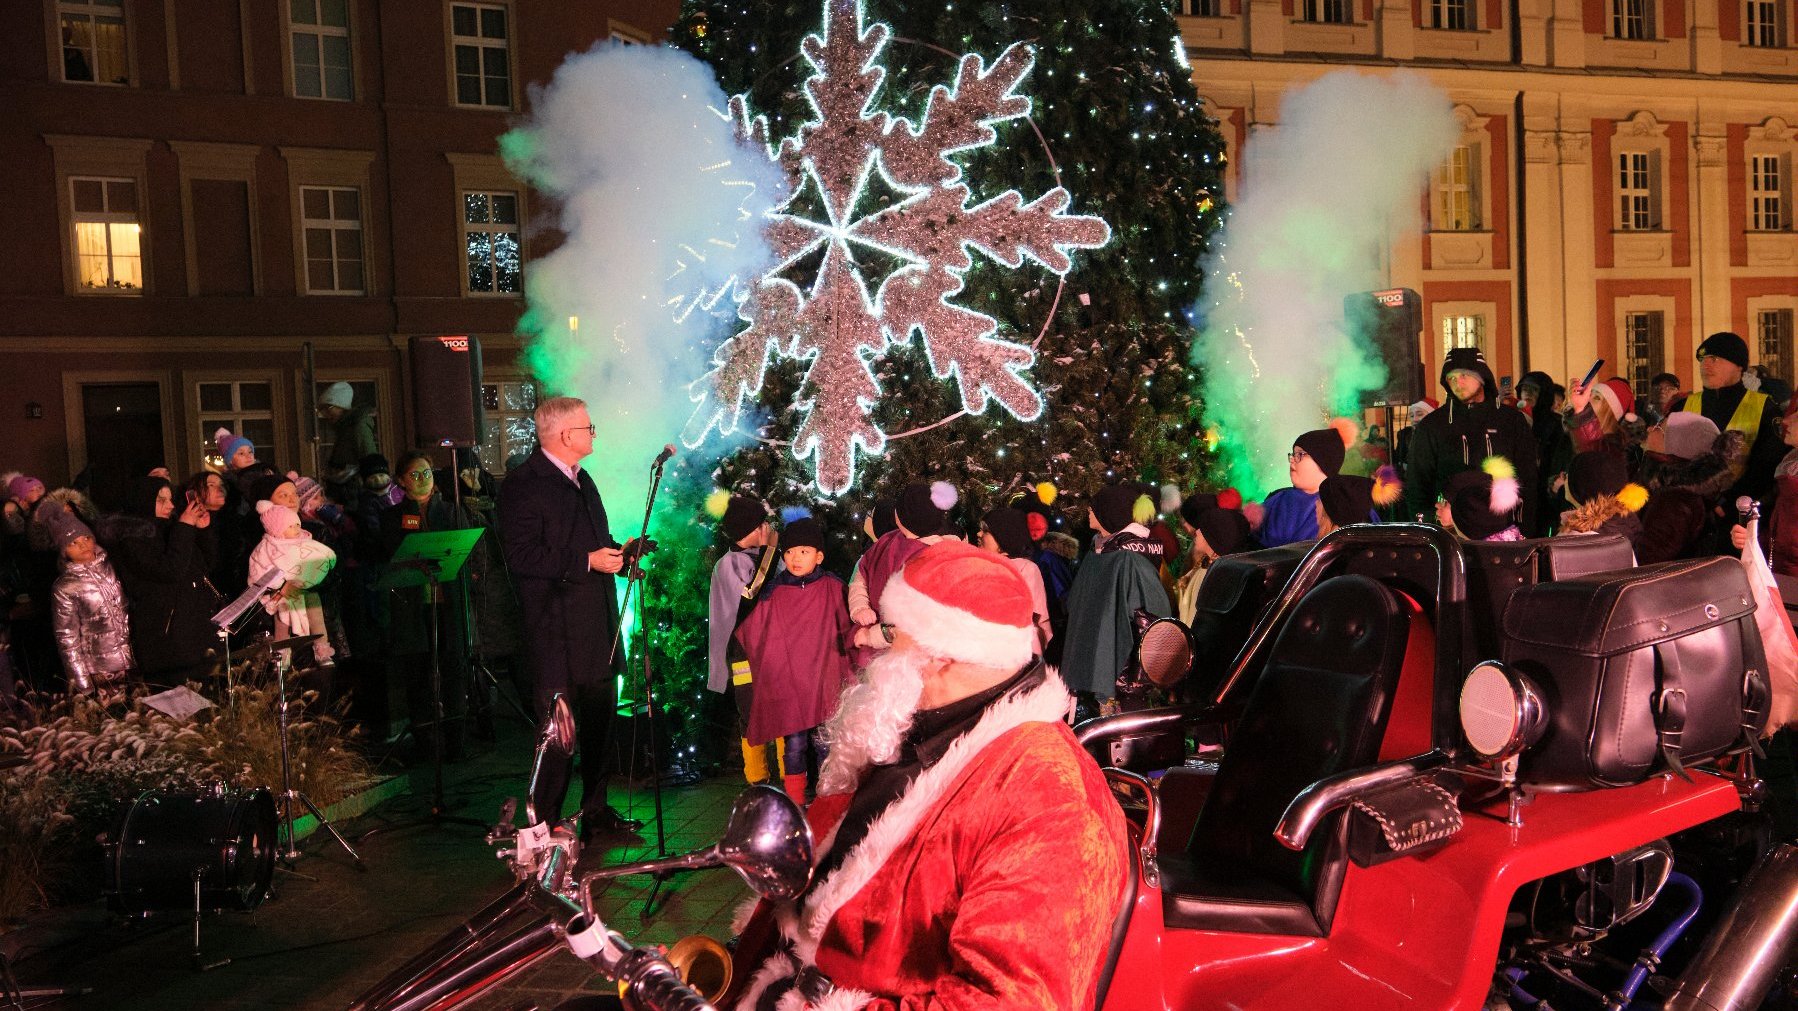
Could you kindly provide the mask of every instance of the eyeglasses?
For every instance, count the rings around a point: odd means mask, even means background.
[[[596,425],[590,423],[585,426],[577,426],[566,428],[559,431],[566,433],[585,431],[591,437],[596,436]]]
[[[408,471],[404,476],[417,480],[431,479],[434,475],[432,470],[428,469]]]
[[[1295,464],[1310,458],[1308,453],[1301,449],[1294,449],[1287,454],[1288,461]]]

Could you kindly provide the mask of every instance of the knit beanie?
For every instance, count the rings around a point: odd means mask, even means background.
[[[1331,521],[1339,526],[1368,522],[1374,506],[1374,480],[1365,476],[1333,474],[1319,486],[1318,497]]]
[[[1247,519],[1240,511],[1213,506],[1200,513],[1193,525],[1197,529],[1213,552],[1220,556],[1236,553],[1242,550],[1250,537],[1250,527]]]
[[[320,395],[317,402],[320,407],[331,406],[349,410],[353,404],[354,395],[352,387],[348,382],[339,381],[331,383]]]
[[[51,502],[41,506],[35,517],[35,521],[48,531],[52,544],[60,550],[76,539],[93,536],[91,529],[70,511],[59,503]]]
[[[1026,515],[1022,510],[1009,507],[998,507],[987,512],[982,520],[983,527],[994,537],[1002,553],[1011,558],[1028,558],[1031,554],[1032,540]]]
[[[943,533],[948,524],[948,512],[960,498],[954,487],[946,482],[938,481],[930,484],[914,483],[906,486],[899,497],[896,509],[897,522],[908,532],[917,538]]]
[[[780,531],[780,547],[782,551],[797,547],[812,547],[822,552],[826,546],[823,529],[816,519],[808,515],[785,524]]]
[[[1743,338],[1732,332],[1718,332],[1709,336],[1697,349],[1696,356],[1701,359],[1707,356],[1714,356],[1722,358],[1744,369],[1749,365],[1749,350]]]
[[[358,463],[358,474],[365,477],[376,474],[391,475],[390,463],[384,455],[376,453],[365,455]]]
[[[871,516],[872,526],[876,539],[896,529],[896,500],[889,498],[876,498],[871,507]]]
[[[21,475],[11,479],[7,486],[7,492],[10,498],[21,500],[28,500],[33,494],[42,493],[45,489],[43,482],[35,477]]]
[[[267,474],[257,477],[251,482],[248,492],[248,497],[252,504],[268,500],[279,487],[284,484],[292,483],[292,479],[285,475],[277,474]]]
[[[752,534],[768,517],[767,507],[760,500],[749,496],[731,495],[720,521],[720,528],[726,541],[733,544]]]
[[[1208,510],[1217,507],[1218,497],[1215,493],[1205,492],[1196,492],[1185,497],[1181,504],[1179,511],[1182,519],[1187,525],[1196,528],[1198,527],[1198,517]]]
[[[1444,496],[1449,504],[1451,516],[1456,530],[1469,540],[1483,540],[1512,525],[1510,509],[1495,510],[1492,493],[1495,479],[1480,470],[1468,470],[1455,474],[1445,485]]]
[[[1634,420],[1635,397],[1628,384],[1620,378],[1614,377],[1594,385],[1592,392],[1595,397],[1605,401],[1615,419],[1619,421],[1629,421]]]
[[[1584,503],[1599,495],[1617,495],[1629,481],[1624,457],[1616,453],[1595,450],[1580,453],[1574,456],[1568,467],[1568,487],[1575,501]]]
[[[1004,560],[960,542],[947,541],[934,544],[910,558],[886,585],[878,605],[881,615],[904,631],[929,655],[1013,671],[1033,657],[1036,646],[1031,593],[1019,574]]]
[[[1132,482],[1104,487],[1093,497],[1091,510],[1106,534],[1116,534],[1135,521],[1136,506],[1142,497],[1140,488]]]
[[[1710,452],[1720,432],[1716,424],[1701,414],[1682,411],[1677,411],[1668,415],[1663,424],[1666,454],[1684,460],[1690,460]]]
[[[299,477],[294,482],[299,503],[299,513],[303,518],[310,519],[316,516],[320,508],[326,504],[323,486],[311,477]]]
[[[267,534],[278,537],[282,536],[289,527],[300,522],[299,516],[293,509],[264,500],[258,502],[256,508],[260,515],[262,526]]]
[[[219,450],[221,457],[228,469],[231,465],[231,460],[238,450],[245,447],[250,447],[253,451],[253,444],[249,439],[231,432],[227,429],[221,427],[214,433],[214,440]]]
[[[1341,434],[1336,428],[1325,428],[1306,432],[1293,441],[1294,447],[1306,453],[1319,467],[1327,478],[1338,474],[1345,460],[1346,447]]]

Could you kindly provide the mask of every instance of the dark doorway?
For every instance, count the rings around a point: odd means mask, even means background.
[[[82,385],[82,405],[85,427],[86,471],[90,496],[102,511],[120,509],[134,481],[146,475],[151,468],[166,464],[159,383],[93,383]]]

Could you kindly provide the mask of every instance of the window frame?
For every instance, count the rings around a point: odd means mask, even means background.
[[[296,22],[292,18],[292,0],[279,0],[283,32],[281,48],[288,96],[302,100],[354,103],[358,101],[364,90],[360,79],[356,40],[359,34],[357,30],[356,5],[352,0],[346,0],[346,25],[342,27]],[[345,37],[349,63],[349,79],[350,95],[343,97],[329,96],[323,69],[323,44],[319,42],[320,66],[320,95],[311,95],[299,93],[293,49],[294,35],[299,32],[305,32],[321,39],[327,37]]]
[[[1653,41],[1658,39],[1659,20],[1656,0],[1610,0],[1607,13],[1607,38],[1623,41]],[[1634,34],[1627,30],[1632,20],[1640,23],[1640,34]],[[1639,13],[1630,11],[1631,5],[1639,5]]]
[[[1791,230],[1793,217],[1791,204],[1792,188],[1791,155],[1787,151],[1751,149],[1747,153],[1746,230],[1750,232],[1782,232]],[[1769,178],[1768,165],[1774,186],[1771,190],[1761,188],[1761,184]]]
[[[375,153],[366,151],[279,146],[277,151],[286,163],[295,294],[308,295],[309,282],[304,231],[304,215],[301,192],[302,187],[357,188],[361,192],[364,280],[361,297],[383,294],[387,267],[387,252],[382,245],[383,235],[378,229],[381,222],[380,208],[370,203],[378,195],[369,176]],[[336,293],[320,292],[321,296],[340,297]]]
[[[1666,311],[1662,308],[1632,307],[1624,308],[1621,314],[1619,374],[1639,397],[1646,396],[1652,377],[1666,370]],[[1641,335],[1650,353],[1644,358],[1634,353],[1638,335],[1636,328],[1638,322],[1642,324]]]
[[[514,111],[517,107],[517,61],[514,43],[516,36],[516,7],[505,0],[452,0],[445,4],[446,72],[449,104],[454,108],[478,111]],[[507,63],[507,102],[504,106],[485,102],[485,60],[483,55],[480,76],[483,101],[476,103],[466,103],[460,100],[456,48],[464,45],[474,46],[479,49],[500,48],[505,52]],[[502,11],[506,19],[506,35],[499,47],[485,36],[463,36],[456,32],[454,18],[457,7],[474,8],[477,12],[486,9]]]
[[[1442,357],[1445,361],[1449,352],[1458,348],[1472,347],[1484,354],[1490,353],[1490,330],[1486,313],[1466,311],[1461,307],[1453,307],[1439,316],[1439,320]],[[1473,344],[1460,343],[1467,331],[1472,331]]]
[[[323,289],[313,288],[310,266],[310,257],[306,256],[299,267],[304,281],[301,295],[364,296],[369,294],[369,244],[366,225],[367,216],[367,192],[360,186],[329,183],[300,183],[297,188],[300,200],[301,244],[303,253],[308,239],[307,232],[322,228],[331,233],[333,287]],[[357,199],[358,216],[354,221],[361,249],[362,286],[353,289],[341,287],[340,266],[337,254],[337,233],[352,230],[340,224],[352,220],[335,216],[336,202],[335,193],[355,192]],[[311,218],[306,216],[305,197],[308,191],[326,192],[332,218]]]
[[[1787,0],[1746,0],[1743,13],[1741,45],[1751,48],[1785,48],[1787,44]],[[1771,24],[1764,23],[1757,15],[1757,10],[1762,16],[1770,12],[1772,16]],[[1773,41],[1757,41],[1757,35],[1769,38]]]
[[[1465,139],[1455,145],[1448,159],[1437,166],[1432,183],[1431,231],[1436,232],[1478,232],[1484,230],[1483,185],[1483,148],[1478,142]],[[1455,219],[1456,202],[1462,205],[1466,217],[1458,223]],[[1456,179],[1456,168],[1461,168],[1464,178]]]
[[[458,189],[458,205],[462,210],[460,217],[461,255],[463,292],[466,296],[477,298],[517,299],[524,297],[523,221],[523,193],[515,190],[478,188]],[[468,237],[477,231],[491,235],[513,234],[519,256],[517,290],[475,289],[472,284]],[[514,220],[508,229],[499,228],[495,222],[468,222],[467,205],[468,197],[476,194],[487,197],[491,208],[492,198],[502,196],[511,197],[514,202]],[[497,269],[493,274],[497,285]]]
[[[1427,29],[1434,31],[1479,31],[1477,5],[1471,0],[1428,0]],[[1464,23],[1459,25],[1448,24],[1450,11],[1458,11]]]
[[[1352,25],[1356,23],[1353,0],[1300,0],[1298,21],[1310,24],[1343,25]],[[1341,13],[1341,19],[1333,19],[1328,16],[1333,6]]]
[[[156,293],[149,201],[152,189],[148,186],[147,155],[154,142],[148,139],[121,137],[98,137],[45,134],[44,139],[53,151],[59,234],[65,295],[86,297],[134,297]],[[74,233],[72,177],[132,178],[136,184],[143,286],[135,292],[86,288],[81,284]]]
[[[1773,368],[1774,375],[1789,384],[1794,378],[1794,354],[1798,349],[1794,347],[1794,318],[1798,315],[1791,306],[1765,306],[1754,309],[1754,345],[1756,361],[1764,367],[1771,361],[1776,363]],[[1776,322],[1781,331],[1771,337],[1775,347],[1772,353],[1768,353],[1769,338],[1765,329],[1770,318]]]
[[[69,236],[76,267],[76,283],[81,294],[119,297],[142,297],[147,279],[144,249],[147,242],[143,219],[143,195],[136,179],[128,176],[71,174],[64,181],[69,190],[71,215]],[[89,286],[83,280],[81,243],[77,231],[82,224],[105,224],[107,271],[109,280],[116,280],[117,272],[113,265],[112,238],[112,224],[126,224],[136,227],[138,236],[138,284],[132,288],[113,285]],[[110,203],[109,185],[116,183],[128,184],[132,189],[135,209],[128,214],[103,208],[99,211],[83,211],[75,206],[74,187],[81,182],[100,182],[103,205]]]
[[[508,445],[506,419],[510,417],[531,419],[534,406],[542,392],[536,380],[528,374],[516,373],[485,374],[479,384],[482,398],[484,430],[476,450],[488,472],[498,477],[504,477]],[[531,407],[519,412],[507,411],[503,405],[503,387],[508,383],[531,388]],[[487,407],[486,391],[488,387],[495,387],[498,407]],[[531,447],[535,445],[535,431],[533,422]],[[498,447],[489,446],[497,436]],[[490,449],[496,453],[495,458],[489,459]]]
[[[121,2],[117,8],[94,3],[90,0],[48,0],[46,7],[46,38],[50,54],[50,82],[58,84],[71,84],[80,86],[127,87],[135,86],[137,79],[133,45],[133,23],[129,9],[129,2]],[[65,45],[62,40],[62,18],[66,9],[75,9],[70,13],[86,13],[91,17],[100,10],[115,10],[121,19],[122,35],[120,59],[124,80],[104,81],[97,79],[84,81],[69,79],[66,75]]]
[[[270,389],[270,407],[267,412],[272,426],[273,445],[269,448],[270,458],[257,457],[281,470],[300,469],[283,467],[278,462],[293,446],[293,420],[291,395],[283,370],[246,368],[231,370],[183,370],[179,376],[185,408],[186,439],[182,443],[188,447],[191,473],[207,467],[206,457],[217,449],[210,441],[217,424],[207,424],[207,419],[220,420],[227,416],[217,411],[201,411],[199,388],[202,384],[234,384],[253,383],[266,384]],[[237,423],[256,414],[255,420],[261,420],[259,412],[244,413],[235,407],[229,416]],[[234,405],[241,399],[234,390]]]

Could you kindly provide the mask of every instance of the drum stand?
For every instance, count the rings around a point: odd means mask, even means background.
[[[21,987],[12,970],[12,957],[10,952],[0,947],[0,1007],[13,1011],[25,1011],[28,1001],[36,1001],[65,996],[78,996],[92,993],[93,987],[65,986],[55,985],[31,987]]]
[[[282,781],[282,793],[285,827],[285,851],[277,851],[281,862],[289,869],[300,854],[295,836],[295,803],[302,804],[318,822],[353,859],[358,870],[366,871],[367,867],[360,855],[307,795],[296,788],[292,777],[289,741],[290,707],[285,678],[291,663],[290,656],[277,655],[274,660],[279,696],[277,714]],[[199,874],[197,871],[194,884],[196,900],[196,955],[198,951]]]

